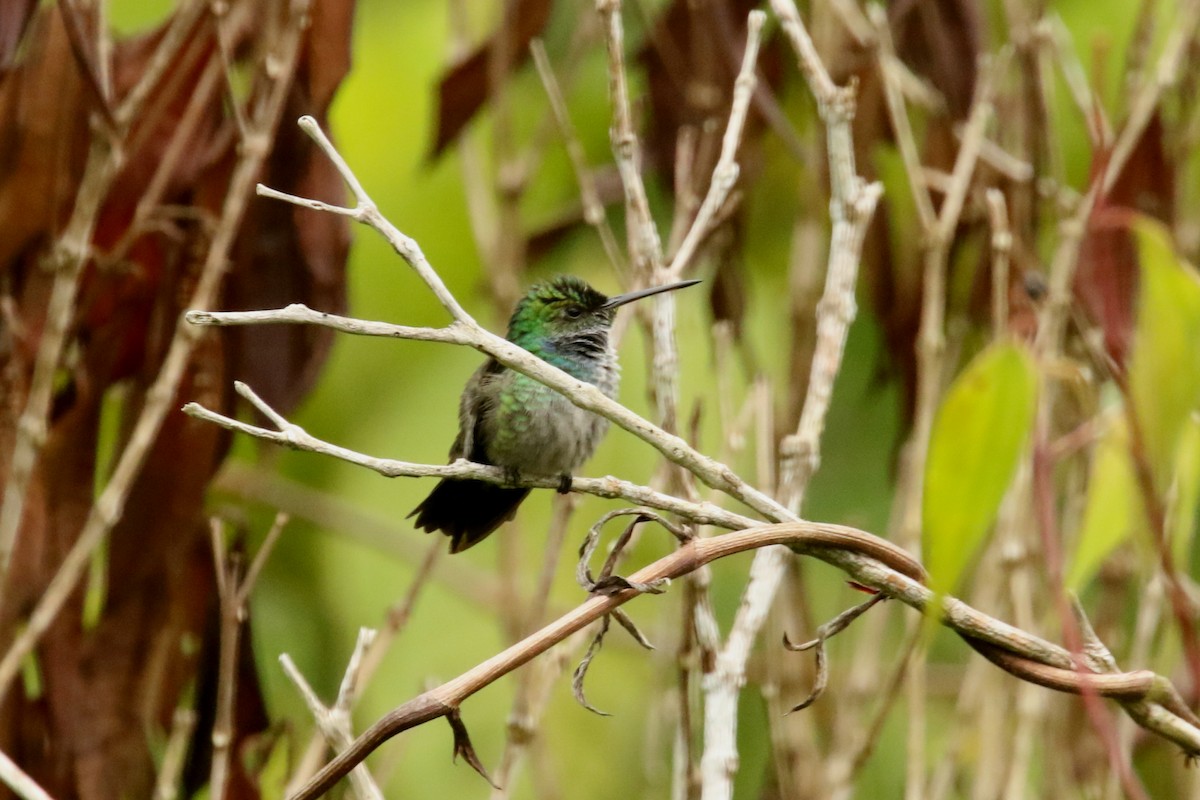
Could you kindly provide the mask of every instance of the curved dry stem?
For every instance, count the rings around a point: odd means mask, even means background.
[[[920,563],[891,543],[854,528],[819,523],[797,522],[760,526],[708,538],[691,539],[674,552],[635,572],[629,579],[631,587],[610,595],[595,595],[551,623],[451,681],[426,692],[391,711],[356,739],[349,748],[326,766],[291,800],[311,800],[331,788],[339,779],[385,741],[402,732],[436,718],[456,716],[464,700],[576,632],[642,593],[636,588],[683,576],[713,561],[751,549],[781,544],[826,561],[846,571],[856,580],[916,608],[936,610],[943,623],[992,652],[999,650],[1010,664],[1019,663],[1025,673],[1022,677],[1062,691],[1064,672],[1071,672],[1077,684],[1108,685],[1112,695],[1139,724],[1179,744],[1187,753],[1200,754],[1200,729],[1161,704],[1160,688],[1165,679],[1143,671],[1105,676],[1101,667],[1095,674],[1081,675],[1073,670],[1071,654],[1065,649],[992,618],[949,596],[937,597],[918,580],[924,575]]]

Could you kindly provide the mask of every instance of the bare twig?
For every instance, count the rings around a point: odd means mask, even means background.
[[[784,647],[789,650],[798,651],[815,650],[816,662],[816,677],[813,688],[808,697],[793,707],[792,712],[803,710],[812,704],[823,694],[828,682],[828,670],[825,649],[825,642],[845,629],[856,619],[872,607],[886,598],[881,593],[841,613],[831,620],[818,628],[816,639],[794,645],[784,633]]]
[[[211,538],[220,607],[220,624],[216,710],[211,732],[212,752],[209,787],[210,795],[217,800],[224,800],[231,767],[231,753],[235,734],[234,719],[240,626],[244,618],[245,608],[240,601],[241,589],[242,563],[238,554],[229,555],[225,549],[223,525],[215,518],[211,523]]]
[[[633,128],[631,107],[624,65],[624,34],[620,0],[596,0],[596,8],[604,22],[608,57],[609,95],[613,110],[613,123],[610,130],[612,146],[625,194],[627,211],[627,235],[633,260],[635,280],[646,281],[660,270],[663,258],[661,240],[653,219],[641,173],[642,154],[640,144]]]
[[[181,707],[175,711],[165,752],[156,779],[154,793],[154,800],[175,800],[179,792],[179,780],[185,766],[188,746],[196,724],[197,715],[192,709]]]
[[[366,651],[359,657],[352,654],[350,664],[356,668],[352,674],[348,665],[346,676],[353,676],[352,691],[339,695],[335,707],[337,714],[347,717],[347,733],[349,733],[348,719],[355,702],[378,669],[384,657],[409,620],[418,598],[434,573],[433,569],[444,549],[440,540],[427,544],[426,554],[401,601],[388,610],[384,626],[378,634],[370,637],[366,644]],[[291,794],[311,778],[321,765],[327,751],[327,739],[319,725],[289,778],[286,794]]]
[[[881,5],[871,4],[867,10],[876,35],[877,47],[877,64],[881,77],[889,118],[906,173],[922,231],[927,235],[935,227],[937,215],[928,192],[919,179],[921,172],[921,163],[909,117],[904,105],[904,99],[896,69],[898,63],[885,10]]]
[[[1009,226],[1007,210],[1003,193],[999,189],[989,188],[985,194],[991,228],[992,271],[991,278],[991,310],[994,336],[1001,339],[1006,333],[1008,324],[1009,262],[1012,245],[1012,234]]]
[[[857,175],[851,129],[855,103],[855,89],[836,87],[821,61],[792,1],[773,0],[772,7],[798,56],[800,67],[817,101],[818,110],[826,128],[830,167],[832,232],[824,295],[819,306],[817,340],[806,399],[796,434],[785,441],[780,473],[781,497],[790,514],[798,514],[809,478],[819,466],[820,440],[850,324],[855,314],[854,288],[863,238],[882,190],[879,184],[867,184]],[[732,779],[738,764],[736,743],[738,694],[742,685],[750,650],[778,588],[787,553],[779,549],[765,549],[756,554],[735,620],[707,685],[702,795],[707,800],[718,800],[732,796]]]
[[[245,574],[237,591],[236,600],[239,605],[244,608],[248,604],[250,594],[256,584],[261,571],[290,518],[284,513],[278,512],[269,530]]]
[[[509,481],[501,468],[460,460],[447,465],[428,465],[373,457],[328,443],[309,434],[297,425],[284,421],[282,430],[274,431],[254,426],[209,410],[195,403],[189,403],[184,409],[185,413],[235,431],[297,449],[326,455],[365,467],[387,477],[432,477],[473,478],[499,484]],[[752,524],[754,520],[709,503],[694,503],[610,476],[603,478],[573,477],[572,491],[610,498],[623,498],[632,502],[680,515],[698,524],[709,524],[732,529]],[[556,476],[530,476],[520,475],[519,485],[535,488],[558,488],[561,480]],[[234,388],[261,411],[271,408],[244,384],[237,382]]]
[[[5,753],[0,750],[0,780],[23,800],[54,800],[49,794],[31,778]]]
[[[735,83],[728,124],[722,142],[720,154],[713,170],[707,193],[682,242],[671,258],[663,282],[677,281],[691,263],[700,244],[710,231],[712,223],[724,205],[738,179],[740,171],[736,158],[749,108],[757,83],[754,73],[761,40],[761,32],[766,16],[762,11],[754,11],[749,14],[747,25],[747,39],[740,71]]]
[[[210,773],[210,794],[218,800],[224,797],[231,768],[232,748],[236,733],[234,726],[240,629],[247,616],[249,599],[262,568],[288,520],[281,512],[277,517],[248,569],[244,571],[240,554],[226,552],[223,527],[217,519],[211,521],[211,536],[220,609],[220,627],[218,673],[218,691],[215,716],[211,735],[213,751]]]
[[[361,628],[355,646],[347,665],[335,702],[328,708],[322,703],[287,653],[281,654],[279,658],[282,667],[302,695],[322,734],[335,751],[341,751],[348,747],[353,739],[350,724],[350,709],[357,693],[361,671],[365,655],[376,635],[373,629]],[[355,796],[361,800],[382,800],[383,795],[365,764],[360,763],[349,773]],[[294,790],[295,786],[289,786],[288,792]]]
[[[596,230],[608,259],[618,274],[623,275],[626,270],[625,261],[599,195],[594,176],[588,165],[583,146],[569,116],[565,99],[550,64],[541,40],[535,38],[530,47],[534,62],[548,97],[579,187],[584,220]]]

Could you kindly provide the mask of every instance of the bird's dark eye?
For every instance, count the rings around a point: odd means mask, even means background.
[[[583,314],[583,309],[576,305],[570,305],[565,308],[565,315],[572,319],[578,318]]]

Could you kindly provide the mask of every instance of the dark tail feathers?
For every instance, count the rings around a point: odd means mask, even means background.
[[[457,553],[469,548],[485,538],[502,524],[514,516],[519,505],[529,493],[529,488],[509,488],[476,480],[443,479],[409,517],[416,515],[415,527],[430,532],[439,530],[451,538],[450,553]]]

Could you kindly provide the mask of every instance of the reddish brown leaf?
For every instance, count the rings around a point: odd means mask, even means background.
[[[307,97],[312,106],[324,112],[328,107],[337,88],[349,70],[351,63],[351,36],[355,4],[352,0],[317,0],[310,9],[311,29],[322,34],[306,38],[301,68],[297,76],[298,84],[307,88]]]
[[[1130,212],[1115,208],[1093,215],[1081,246],[1075,281],[1076,296],[1089,317],[1103,330],[1105,350],[1115,364],[1124,365],[1132,334],[1134,299],[1137,287],[1138,259],[1131,226],[1133,218]]]
[[[1136,213],[1146,214],[1166,222],[1174,218],[1175,172],[1164,145],[1161,115],[1156,113],[1151,119],[1108,195],[1099,201],[1090,219],[1080,252],[1074,287],[1076,297],[1086,313],[1103,331],[1105,351],[1119,369],[1124,367],[1133,331],[1135,299],[1137,295],[1139,268],[1132,226]],[[1108,153],[1103,153],[1094,161],[1091,180],[1102,180],[1108,163]]]
[[[1161,111],[1157,111],[1151,116],[1141,137],[1130,154],[1125,165],[1109,193],[1098,206],[1121,207],[1135,210],[1167,223],[1175,218],[1176,168],[1168,153],[1164,139],[1164,129]],[[1097,159],[1093,169],[1092,180],[1099,179],[1098,172],[1107,168],[1107,156]]]
[[[0,162],[6,166],[0,173],[0,216],[5,234],[0,237],[0,271],[9,271],[15,258],[32,246],[59,222],[64,211],[73,203],[87,141],[79,112],[82,88],[61,16],[51,8],[43,8],[31,26],[26,60],[0,77]]]
[[[961,119],[966,117],[971,105],[977,74],[978,61],[985,36],[983,12],[977,0],[892,0],[889,5],[889,20],[898,57],[920,75],[928,79],[945,99],[952,118]]]
[[[9,0],[0,4],[0,70],[7,68],[16,51],[19,44],[34,16],[34,12],[37,6],[37,0]]]
[[[543,31],[550,15],[553,0],[506,0],[504,17],[497,30],[468,56],[445,73],[439,82],[437,127],[430,153],[430,159],[437,158],[481,108],[491,94],[492,62],[494,58],[502,59],[503,63],[498,65],[496,73],[505,77],[528,59],[528,44]]]

